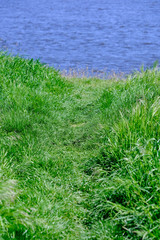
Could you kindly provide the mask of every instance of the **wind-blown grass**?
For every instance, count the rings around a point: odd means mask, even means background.
[[[0,189],[0,239],[78,239],[160,239],[160,167],[159,163],[160,159],[160,71],[156,68],[136,73],[124,80],[116,81],[106,81],[98,79],[64,79],[57,70],[42,65],[39,61],[27,60],[17,57],[7,56],[1,53],[0,58]]]

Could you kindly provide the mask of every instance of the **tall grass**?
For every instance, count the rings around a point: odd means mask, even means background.
[[[43,65],[39,61],[27,60],[17,57],[6,56],[3,52],[0,56],[0,187],[0,239],[97,239],[160,239],[160,206],[160,167],[159,163],[160,157],[160,71],[156,68],[136,73],[124,80],[105,80],[85,78],[81,79],[73,78],[67,79],[61,76],[59,72]]]

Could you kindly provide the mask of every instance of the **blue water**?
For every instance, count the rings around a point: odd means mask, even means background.
[[[60,69],[67,69],[72,68],[77,69],[83,69],[87,68],[97,70],[107,69],[105,71],[125,72],[129,72],[140,68],[142,64],[145,66],[151,66],[153,62],[160,59],[160,0],[73,0],[0,0],[0,49],[29,58],[39,59],[43,62]]]

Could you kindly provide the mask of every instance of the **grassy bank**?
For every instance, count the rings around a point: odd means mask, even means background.
[[[0,59],[0,188],[0,239],[29,239],[59,239],[79,240],[88,239],[113,239],[117,240],[124,239],[160,239],[159,219],[160,213],[160,168],[159,164],[160,156],[160,72],[156,69],[143,71],[120,81],[107,81],[96,79],[65,79],[54,69],[45,67],[37,61],[15,58],[1,54]]]

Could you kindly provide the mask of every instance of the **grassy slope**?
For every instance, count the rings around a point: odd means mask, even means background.
[[[43,66],[38,61],[26,60],[17,57],[13,58],[2,54],[0,58],[0,188],[0,239],[78,239],[159,239],[160,192],[160,176],[159,172],[160,148],[160,72],[155,69],[136,74],[125,81],[107,81],[92,79],[75,79],[67,80],[61,77],[54,69]]]

